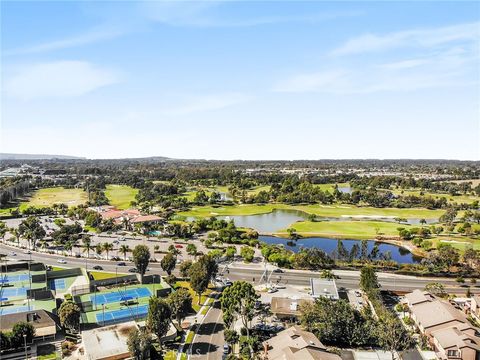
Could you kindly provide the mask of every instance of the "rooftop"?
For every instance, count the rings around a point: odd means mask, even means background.
[[[1,316],[0,327],[0,331],[11,331],[14,325],[20,322],[27,322],[33,325],[36,331],[36,336],[43,336],[52,335],[56,333],[56,323],[48,312],[44,310],[32,310],[34,311],[29,311],[7,314]]]
[[[263,343],[268,350],[268,360],[274,360],[289,359],[294,360],[298,359],[327,360],[340,360],[339,356],[327,352],[326,348],[314,334],[310,332],[302,330],[297,326],[293,326],[280,332],[275,336]]]
[[[82,335],[85,351],[86,358],[90,360],[111,359],[109,358],[121,359],[129,357],[129,352],[127,344],[128,335],[133,330],[137,328],[136,321],[131,321],[120,324],[97,328],[95,329],[83,331]]]
[[[315,298],[322,297],[326,297],[332,299],[338,300],[339,296],[335,281],[334,279],[324,279],[310,278],[311,289],[312,295]]]

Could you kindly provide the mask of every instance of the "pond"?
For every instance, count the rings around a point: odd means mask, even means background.
[[[268,233],[273,233],[289,227],[294,223],[298,221],[303,221],[308,218],[308,214],[302,211],[283,209],[275,209],[270,213],[251,215],[219,216],[216,218],[227,220],[234,220],[235,225],[238,227],[252,228],[263,234]],[[360,216],[324,217],[317,217],[318,220],[329,221],[339,221],[366,220],[392,222],[396,223],[394,217],[370,216]],[[411,218],[404,222],[399,224],[399,228],[403,224],[417,225],[421,223],[419,218]],[[438,221],[435,219],[426,219],[427,224],[431,224]],[[195,218],[188,218],[189,222]]]
[[[337,250],[338,240],[334,239],[318,237],[302,238],[295,241],[287,239],[271,236],[260,236],[259,240],[269,244],[274,244],[283,245],[285,248],[294,252],[298,252],[302,248],[320,248],[328,254],[331,254]],[[384,254],[390,251],[391,259],[399,263],[416,263],[421,261],[421,257],[418,257],[409,252],[408,250],[392,244],[383,243],[379,243],[379,253]],[[342,240],[343,244],[347,251],[350,251],[353,245],[356,244],[361,248],[361,240],[353,240],[350,239],[346,240]],[[368,253],[370,253],[375,243],[373,240],[367,240]]]
[[[227,216],[218,216],[219,219],[229,220],[233,220],[236,226],[239,227],[251,228],[256,230],[260,233],[272,233],[282,229],[288,228],[292,224],[298,221],[301,221],[306,219],[308,215],[304,212],[295,210],[284,210],[276,209],[269,213],[253,215]]]
[[[352,193],[352,188],[349,186],[344,186],[340,187],[339,185],[338,189],[340,192],[345,193]]]

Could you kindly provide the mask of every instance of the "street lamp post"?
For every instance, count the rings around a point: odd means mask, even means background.
[[[24,341],[25,357],[26,360],[28,359],[27,348],[27,340],[26,342],[27,335],[25,334],[23,334]]]

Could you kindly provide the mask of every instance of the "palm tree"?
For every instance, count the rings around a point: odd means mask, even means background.
[[[90,251],[93,247],[91,241],[91,236],[89,235],[84,235],[82,239],[84,250],[84,252],[87,252],[87,258],[89,258],[89,253]]]
[[[10,231],[14,236],[17,242],[17,245],[20,246],[20,239],[21,233],[19,229],[17,228],[10,228]]]
[[[113,250],[114,247],[112,243],[105,242],[102,246],[104,251],[106,252],[106,257],[108,261],[109,255],[109,251]]]
[[[102,245],[103,244],[97,244],[95,247],[96,254],[101,255],[103,253],[104,249]]]
[[[122,217],[122,223],[124,227],[125,230],[129,230],[130,226],[130,221],[128,217],[124,217],[123,219]]]
[[[124,255],[124,260],[126,260],[126,254],[131,251],[130,247],[128,245],[124,244],[120,246],[119,251],[120,253]]]

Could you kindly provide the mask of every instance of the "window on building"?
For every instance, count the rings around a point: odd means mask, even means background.
[[[447,352],[447,356],[450,357],[456,357],[457,355],[457,350],[448,350]]]

